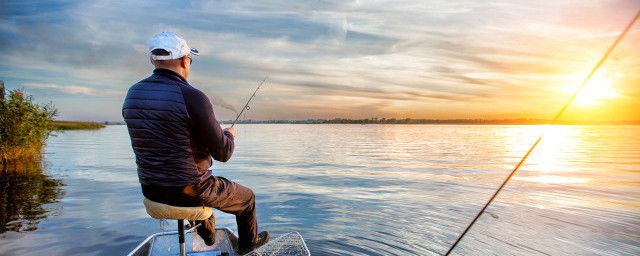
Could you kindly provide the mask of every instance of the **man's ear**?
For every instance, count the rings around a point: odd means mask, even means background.
[[[187,65],[186,62],[190,60],[187,59],[189,58],[183,57],[180,59],[180,63],[181,67],[186,69]]]

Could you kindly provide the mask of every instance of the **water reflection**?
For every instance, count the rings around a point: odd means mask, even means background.
[[[348,125],[270,125],[237,125],[238,139],[232,161],[215,164],[215,173],[252,188],[256,192],[259,228],[271,231],[273,237],[292,231],[301,232],[313,255],[439,255],[444,253],[534,141],[545,131],[544,138],[512,180],[462,242],[455,253],[467,255],[640,255],[640,241],[637,234],[640,227],[640,144],[636,143],[640,133],[640,126],[542,126]],[[144,208],[132,150],[125,126],[109,126],[101,130],[68,132],[51,138],[45,151],[46,157],[45,180],[64,180],[64,194],[38,203],[41,218],[35,232],[6,232],[0,236],[0,255],[126,255],[150,234],[162,231],[158,221],[149,217]],[[236,230],[234,215],[216,212],[218,225]],[[4,175],[1,187],[31,179],[15,178],[9,182]],[[175,222],[171,222],[165,230],[176,230]],[[42,197],[41,191],[24,197]],[[22,184],[22,190],[39,191]],[[59,185],[50,191],[61,193]]]
[[[22,163],[18,165],[3,166],[0,176],[0,234],[9,231],[23,232],[36,230],[41,221],[45,219],[52,214],[56,213],[58,209],[47,207],[47,204],[56,203],[64,194],[62,187],[64,185],[60,180],[54,179],[43,173],[41,163]]]

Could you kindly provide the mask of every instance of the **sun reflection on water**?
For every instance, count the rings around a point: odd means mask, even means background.
[[[571,177],[556,176],[550,175],[546,175],[542,176],[528,177],[515,178],[515,179],[523,181],[535,182],[549,184],[562,184],[581,183],[585,183],[590,181],[591,180],[587,178]]]
[[[583,153],[578,149],[583,147],[585,142],[582,138],[578,127],[571,126],[543,125],[540,130],[543,137],[540,143],[525,162],[526,173],[513,178],[516,180],[549,184],[562,184],[583,183],[590,182],[589,178],[580,177],[580,171],[578,166],[570,164],[577,159],[581,159],[585,157]]]

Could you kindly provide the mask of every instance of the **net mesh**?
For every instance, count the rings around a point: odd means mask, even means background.
[[[297,232],[292,232],[281,236],[275,239],[270,241],[264,245],[256,249],[247,255],[258,256],[256,255],[265,256],[276,255],[280,256],[284,255],[297,256],[309,256],[310,253],[301,235]]]

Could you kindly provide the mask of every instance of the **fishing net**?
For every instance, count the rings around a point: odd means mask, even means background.
[[[310,253],[301,235],[297,232],[292,232],[281,236],[275,239],[270,241],[264,245],[247,254],[251,256],[282,256],[286,255],[293,256],[310,256]]]

